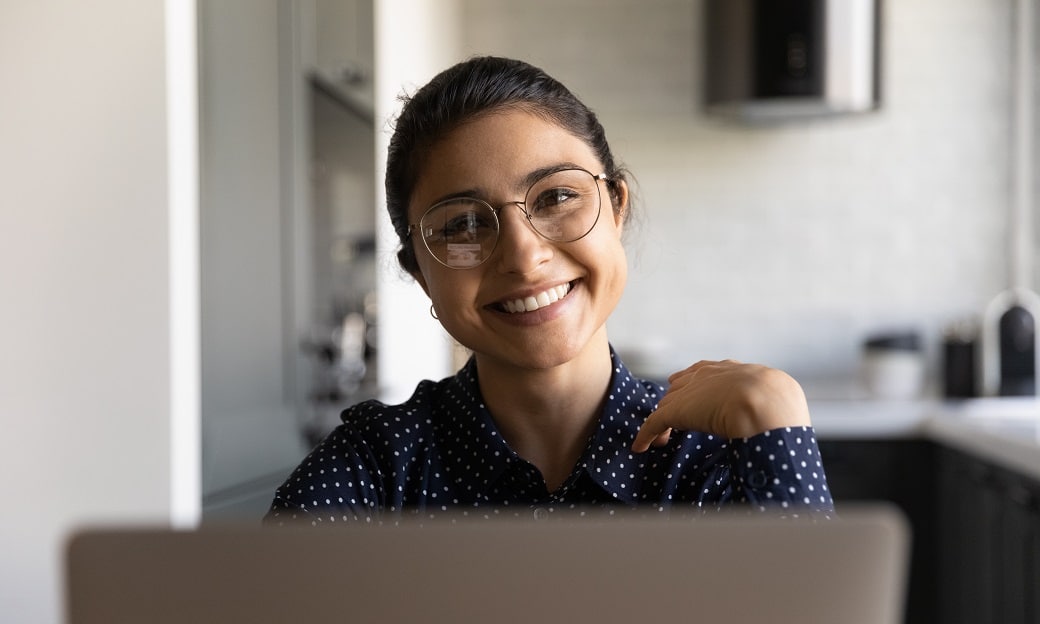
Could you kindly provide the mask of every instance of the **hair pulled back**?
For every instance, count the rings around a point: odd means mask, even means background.
[[[625,172],[616,165],[602,126],[594,113],[563,85],[539,68],[518,60],[483,55],[459,63],[443,71],[410,97],[402,97],[404,104],[389,143],[385,182],[387,209],[401,244],[397,259],[405,271],[414,274],[419,271],[413,246],[408,241],[408,206],[426,157],[437,142],[460,125],[482,114],[510,108],[522,110],[538,115],[566,130],[587,144],[602,163],[608,178],[612,207],[617,211],[625,208],[618,205],[618,183],[625,180]]]

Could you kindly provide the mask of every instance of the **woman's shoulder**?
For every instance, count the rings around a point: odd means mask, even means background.
[[[613,395],[627,395],[634,398],[638,398],[640,402],[651,403],[654,408],[665,391],[665,387],[657,380],[643,378],[638,376],[629,369],[615,350],[611,347],[611,361],[613,368],[611,391]]]
[[[371,399],[356,404],[346,409],[341,415],[342,425],[364,432],[379,430],[395,431],[406,427],[410,432],[435,425],[435,415],[443,410],[446,405],[458,404],[464,397],[468,398],[469,390],[465,379],[461,373],[438,381],[426,380],[419,382],[409,398],[399,403],[389,403],[379,399]]]
[[[420,382],[411,396],[405,401],[398,403],[389,403],[379,399],[370,399],[354,404],[343,411],[341,418],[344,424],[360,428],[366,428],[385,423],[417,423],[425,421],[432,411],[438,394],[437,389],[438,382],[424,381]]]

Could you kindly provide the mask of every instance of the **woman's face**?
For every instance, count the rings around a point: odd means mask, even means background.
[[[612,210],[606,182],[598,182],[602,204],[600,218],[590,233],[582,239],[567,243],[553,242],[534,232],[520,208],[507,202],[522,201],[529,185],[526,180],[532,172],[561,164],[573,165],[600,175],[603,166],[588,145],[560,127],[528,112],[512,110],[484,114],[456,129],[433,146],[422,169],[409,206],[409,223],[416,223],[429,206],[448,196],[462,194],[482,199],[499,209],[500,230],[497,248],[483,264],[467,269],[451,269],[437,262],[414,235],[411,240],[421,272],[415,276],[430,297],[443,326],[455,339],[482,357],[525,368],[548,368],[570,361],[594,343],[606,342],[605,323],[621,297],[627,275],[626,257],[620,239],[624,212]],[[566,295],[533,311],[509,312],[506,303],[533,297],[543,303],[555,298],[549,292]],[[621,187],[621,209],[627,209],[627,188]]]

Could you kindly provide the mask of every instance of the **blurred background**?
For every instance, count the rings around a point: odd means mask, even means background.
[[[419,379],[450,375],[460,356],[430,316],[422,290],[398,270],[382,200],[381,170],[399,94],[411,92],[447,65],[473,54],[497,54],[527,59],[561,80],[600,115],[614,150],[633,175],[639,219],[627,236],[631,277],[625,296],[609,325],[612,342],[637,372],[655,378],[704,358],[735,358],[785,368],[803,383],[811,400],[862,400],[864,342],[881,334],[914,334],[923,374],[912,399],[939,394],[942,342],[952,327],[977,327],[987,306],[1036,263],[1030,219],[1013,211],[1016,88],[1014,0],[906,0],[884,2],[877,20],[877,100],[858,112],[754,120],[707,110],[707,0],[528,0],[263,0],[131,1],[14,0],[0,5],[1,173],[6,193],[0,216],[1,331],[0,370],[0,456],[11,483],[0,544],[0,610],[28,623],[60,618],[60,558],[64,536],[72,527],[93,522],[184,522],[259,517],[275,488],[346,405],[372,396],[395,402],[407,397]],[[193,127],[170,133],[173,106],[196,103],[198,133],[187,193],[197,207],[195,239],[178,231],[176,145]],[[169,62],[196,59],[194,93],[171,82]],[[197,20],[191,33],[170,29],[184,15]],[[197,300],[176,295],[184,274]],[[183,339],[198,346],[182,369]],[[1013,240],[1026,231],[1026,253]],[[186,240],[187,257],[170,247]]]

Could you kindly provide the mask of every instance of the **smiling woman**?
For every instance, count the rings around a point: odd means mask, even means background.
[[[429,297],[439,322],[474,355],[456,375],[437,382],[421,381],[412,397],[400,406],[369,401],[344,411],[342,424],[321,443],[278,490],[266,521],[329,523],[420,513],[530,514],[539,517],[562,509],[642,505],[720,508],[731,502],[793,514],[830,512],[833,508],[802,389],[780,370],[732,361],[697,363],[669,378],[669,389],[633,377],[609,344],[605,323],[620,300],[628,275],[621,237],[631,209],[625,172],[615,161],[598,118],[558,81],[523,61],[480,56],[443,71],[405,103],[389,147],[386,182],[388,211],[401,243],[398,259]]]

